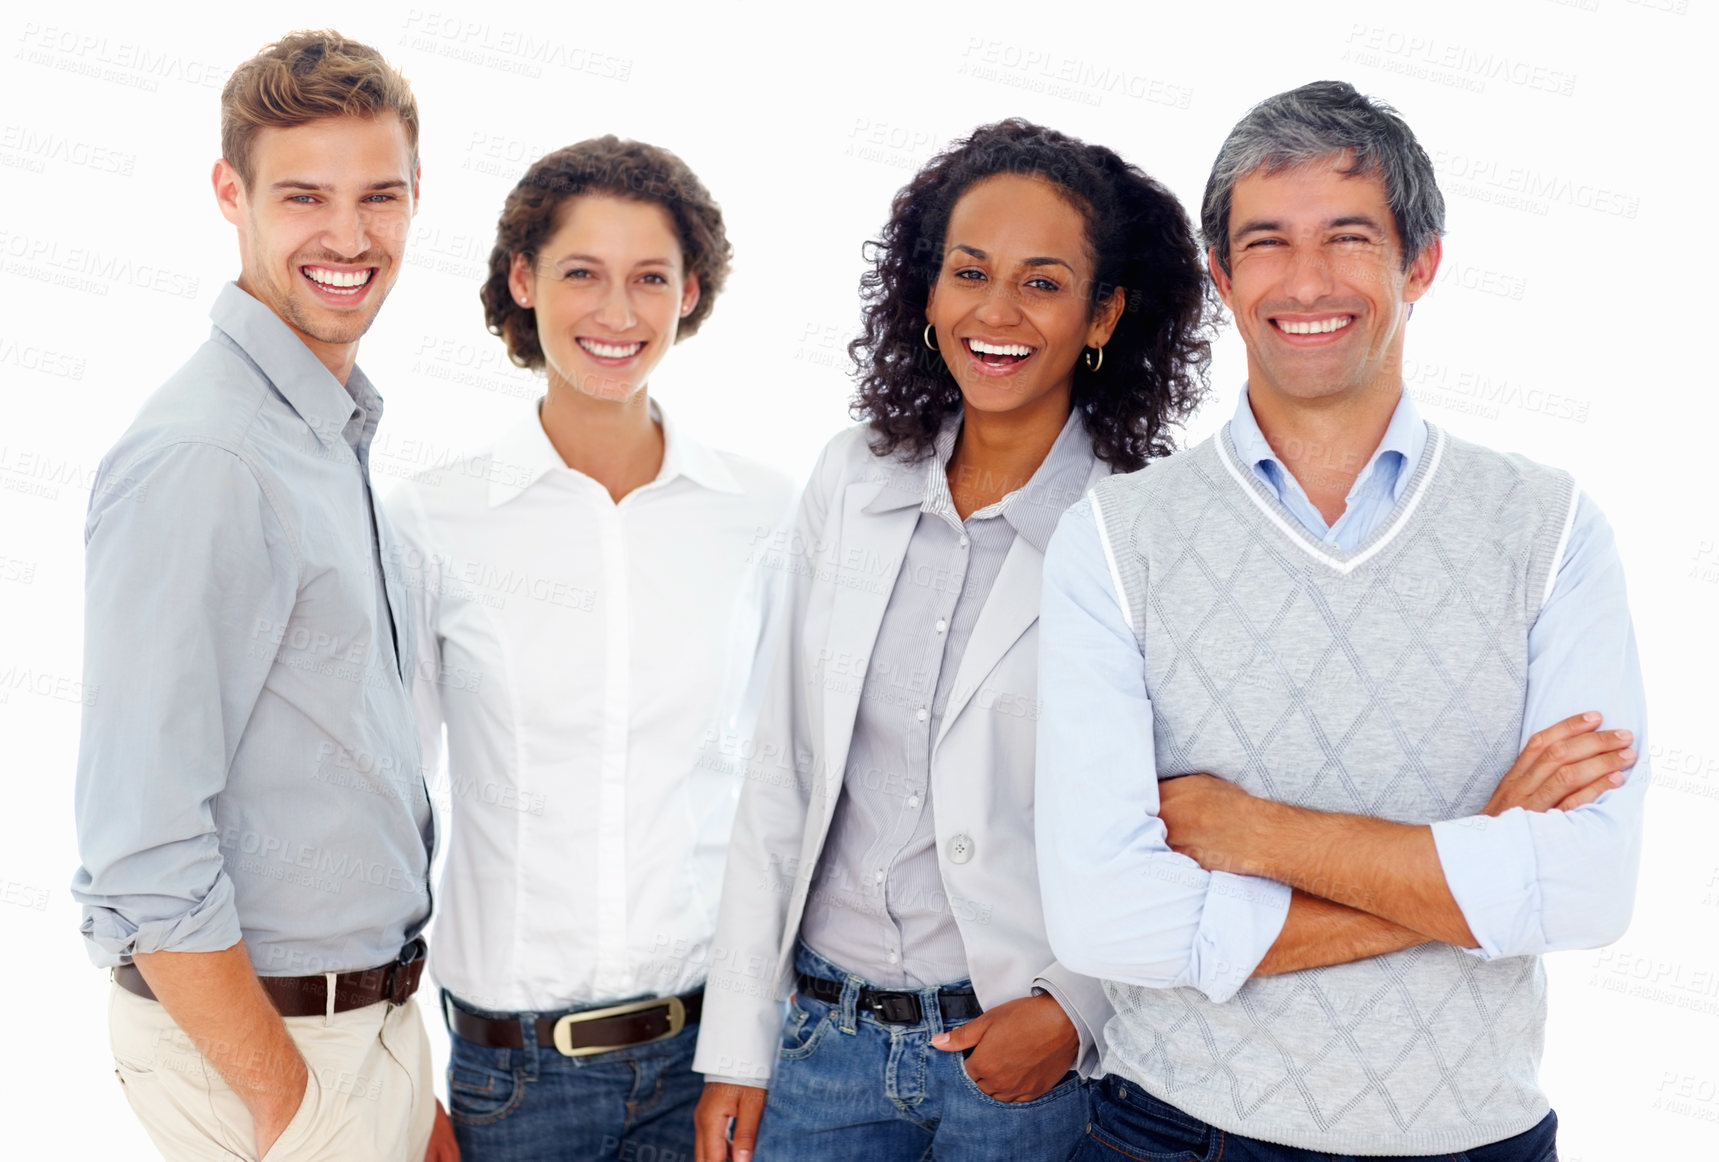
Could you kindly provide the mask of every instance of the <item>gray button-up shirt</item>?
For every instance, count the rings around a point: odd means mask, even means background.
[[[801,928],[801,938],[821,956],[879,985],[929,988],[969,977],[964,946],[945,893],[937,853],[930,778],[932,747],[969,639],[1017,534],[1043,551],[1063,511],[1080,497],[1094,463],[1090,440],[1075,411],[1027,485],[962,520],[955,509],[946,474],[960,422],[949,423],[935,440],[936,455],[893,476],[871,507],[919,505],[921,511],[883,616],[862,691],[842,787]]]
[[[356,368],[344,388],[275,313],[230,283],[213,304],[211,338],[148,402],[100,466],[86,523],[85,704],[76,790],[81,867],[72,881],[92,959],[104,967],[153,951],[210,952],[244,941],[259,975],[281,976],[367,968],[392,960],[427,922],[433,826],[409,695],[414,653],[405,590],[383,563],[397,561],[388,524],[371,499],[367,457],[383,402]]]

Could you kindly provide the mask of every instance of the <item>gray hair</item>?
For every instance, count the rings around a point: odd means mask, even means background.
[[[1340,154],[1352,154],[1350,164],[1339,172],[1349,175],[1380,175],[1402,248],[1404,270],[1444,231],[1444,200],[1438,188],[1430,159],[1395,109],[1363,95],[1347,82],[1321,80],[1269,98],[1254,106],[1231,131],[1215,161],[1202,200],[1201,231],[1207,245],[1215,248],[1218,264],[1227,274],[1230,270],[1229,220],[1235,184],[1263,168],[1267,175],[1321,161]]]

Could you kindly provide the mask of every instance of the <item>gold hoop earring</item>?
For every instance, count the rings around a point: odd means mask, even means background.
[[[928,323],[922,335],[922,339],[926,347],[935,352],[940,350],[932,341],[931,336],[933,329],[933,325]]]
[[[1101,368],[1103,360],[1103,346],[1093,349],[1089,349],[1083,352],[1083,361],[1088,369],[1095,373]],[[1095,362],[1092,354],[1096,349],[1097,357]]]

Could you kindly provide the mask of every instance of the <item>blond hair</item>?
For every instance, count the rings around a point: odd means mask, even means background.
[[[223,87],[221,103],[221,153],[248,188],[253,177],[252,150],[256,133],[266,127],[289,128],[323,118],[341,116],[376,117],[389,112],[398,114],[406,133],[414,170],[418,164],[418,108],[409,83],[376,49],[330,30],[300,30],[288,34],[236,68]]]

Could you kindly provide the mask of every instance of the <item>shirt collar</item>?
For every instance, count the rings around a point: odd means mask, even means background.
[[[541,397],[523,418],[498,439],[490,451],[488,504],[493,508],[511,501],[551,471],[570,471],[549,439],[540,419]],[[708,490],[738,494],[743,491],[731,471],[714,450],[684,434],[662,410],[657,401],[650,400],[652,418],[662,425],[664,440],[663,462],[653,485],[662,485],[680,475]]]
[[[344,387],[276,313],[230,281],[221,290],[209,313],[215,328],[233,342],[255,365],[325,446],[346,441],[345,431],[355,417],[363,416],[363,429],[372,433],[381,416],[382,400],[363,372],[355,367]]]
[[[996,506],[1006,523],[1041,552],[1045,551],[1063,511],[1083,496],[1095,459],[1079,410],[1073,409],[1053,445],[1026,485],[1008,496]],[[880,513],[917,505],[923,512],[955,514],[946,474],[964,412],[959,408],[945,422],[934,442],[934,455],[910,464],[891,456],[884,480],[877,496],[864,507],[867,512]]]
[[[1399,461],[1393,487],[1393,502],[1415,472],[1427,442],[1426,424],[1406,391],[1402,391],[1382,439],[1355,480],[1357,487],[1371,476],[1384,453],[1394,453]],[[1231,439],[1240,461],[1248,466],[1280,495],[1287,470],[1270,447],[1253,414],[1245,385],[1230,426]]]

